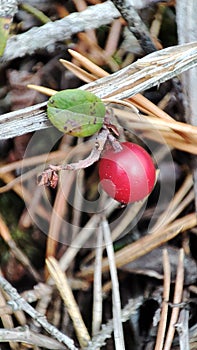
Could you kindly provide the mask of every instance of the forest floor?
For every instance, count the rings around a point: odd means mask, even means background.
[[[197,197],[197,174],[196,165],[197,143],[196,100],[194,96],[197,70],[197,30],[195,21],[190,21],[190,29],[184,18],[190,13],[196,14],[193,2],[183,5],[178,1],[132,1],[133,6],[127,7],[127,1],[73,0],[66,1],[36,0],[17,3],[13,1],[2,2],[0,13],[0,165],[0,349],[92,349],[140,350],[197,349],[197,217],[196,213]],[[116,201],[104,192],[99,177],[99,160],[107,146],[116,148],[124,141],[140,144],[151,155],[156,169],[155,185],[150,195],[134,202]],[[51,110],[55,119],[60,110],[66,124],[64,134],[55,128],[47,117],[47,100],[55,101],[56,92],[72,88],[77,96],[70,102],[74,107],[74,120],[70,121],[68,110],[60,101],[55,111]],[[95,111],[99,104],[106,107],[105,124],[100,130],[84,136],[84,118],[92,127],[104,121]],[[80,106],[78,89],[94,93],[92,102],[86,93]],[[80,138],[72,134],[76,124],[80,131]],[[96,102],[95,95],[102,99]],[[125,175],[120,175],[119,183]]]

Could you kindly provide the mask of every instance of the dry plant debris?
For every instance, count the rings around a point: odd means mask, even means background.
[[[193,17],[196,13],[196,2],[144,0],[120,1],[80,0],[64,2],[42,1],[1,1],[0,16],[0,34],[2,38],[0,45],[0,183],[0,337],[1,349],[89,349],[146,350],[195,349],[197,341],[196,293],[197,271],[196,265],[197,231],[196,205],[197,201],[196,161],[197,147],[196,100],[192,95],[196,91],[197,39],[196,20],[185,22],[185,15]],[[98,162],[108,139],[112,143],[128,141],[138,143],[150,152],[157,168],[157,179],[153,193],[142,201],[123,206],[100,190],[98,174]],[[58,132],[49,122],[46,109],[48,96],[53,96],[57,91],[75,88],[90,91],[102,99],[110,116],[109,128],[104,126],[99,133],[87,138],[78,138]],[[44,174],[40,184],[50,183],[52,188],[37,185],[38,174]]]

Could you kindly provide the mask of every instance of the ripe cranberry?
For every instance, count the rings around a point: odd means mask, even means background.
[[[130,142],[121,142],[122,150],[118,152],[111,148],[104,151],[99,162],[99,175],[102,188],[106,191],[109,196],[122,203],[130,203],[144,199],[153,189],[155,181],[155,167],[152,159],[145,149],[138,145]]]

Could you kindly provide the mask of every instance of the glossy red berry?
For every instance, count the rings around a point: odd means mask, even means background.
[[[130,142],[121,142],[122,150],[118,152],[111,148],[104,151],[99,162],[99,175],[102,188],[106,191],[109,196],[122,203],[126,204],[142,200],[151,192],[154,186],[156,173],[154,164],[152,159],[145,149],[138,145]]]

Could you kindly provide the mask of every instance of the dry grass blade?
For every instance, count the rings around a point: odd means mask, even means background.
[[[167,220],[169,224],[171,222],[178,217],[181,212],[194,200],[194,193],[193,188],[177,207],[174,211],[169,218],[169,221]],[[167,213],[166,214],[167,216]]]
[[[168,143],[173,145],[176,148],[187,150],[195,153],[197,149],[197,127],[189,124],[174,121],[170,121],[154,117],[142,115],[141,114],[135,115],[129,108],[121,110],[115,107],[114,108],[114,112],[120,125],[129,131],[134,129],[145,132],[147,137],[152,138],[158,141],[158,142],[162,142],[161,133],[164,139],[168,136]]]
[[[91,39],[84,33],[82,33],[78,34],[78,35],[81,41],[81,42],[85,43],[88,48],[90,49],[90,53],[84,53],[90,57],[90,59],[94,59],[94,57],[99,65],[104,65],[105,63],[109,66],[111,71],[113,72],[118,70],[119,68],[119,66],[115,59],[111,56],[107,55],[105,51],[96,43]],[[78,49],[81,51],[85,51],[86,50],[82,50]],[[92,51],[92,55],[91,53]]]
[[[48,154],[43,154],[36,156],[32,157],[24,158],[21,160],[6,164],[1,166],[0,169],[0,175],[6,173],[16,170],[21,169],[26,167],[35,165],[42,164],[47,160],[49,163],[54,160],[59,161],[65,159],[65,158],[67,154],[71,149],[68,145],[67,148],[67,153],[66,150],[60,150],[52,152],[51,152]]]
[[[26,196],[28,201],[28,197],[29,197],[29,200],[31,200],[31,196],[28,196],[28,195],[28,193],[25,189],[20,186],[22,180],[22,182],[23,182],[31,178],[31,179],[40,172],[40,168],[38,167],[26,172],[24,175],[16,177],[11,173],[6,173],[0,174],[0,178],[2,179],[5,184],[6,185],[1,186],[0,189],[0,193],[4,193],[12,189],[14,191],[23,199],[24,197],[25,194]],[[26,193],[23,193],[23,189],[24,191]]]
[[[161,350],[163,349],[164,339],[166,328],[167,321],[168,307],[169,298],[170,292],[171,272],[169,258],[168,254],[167,249],[163,249],[163,265],[164,275],[163,294],[163,300],[161,314],[160,321],[157,333],[156,345],[154,350]]]
[[[176,323],[178,319],[179,311],[179,305],[177,305],[181,302],[182,298],[183,289],[184,277],[184,250],[180,249],[179,259],[177,269],[177,274],[176,278],[174,295],[173,302],[173,307],[169,326],[164,346],[164,350],[170,350],[171,348],[172,343],[175,331],[175,327],[174,326]]]
[[[186,140],[190,139],[192,136],[192,135],[194,136],[193,140],[194,142],[196,141],[197,131],[197,127],[193,126],[189,124],[184,123],[175,121],[174,120],[168,121],[161,120],[150,117],[147,117],[147,121],[148,120],[154,124],[159,127],[160,126],[168,127],[173,130],[180,133],[183,137],[185,136]],[[184,135],[186,134],[186,136]]]
[[[86,349],[87,350],[96,350],[102,346],[106,345],[105,340],[110,337],[112,332],[113,332],[113,319],[112,319],[102,326],[102,330],[95,336],[91,339],[91,343],[90,344]],[[121,310],[121,322],[125,322],[130,319],[130,318],[132,314],[136,314],[140,307],[142,303],[142,296],[129,300],[125,307]]]
[[[59,187],[56,196],[54,205],[53,206],[52,217],[51,215],[49,230],[47,238],[47,240],[46,257],[55,256],[56,250],[59,240],[59,236],[62,224],[63,218],[65,214],[67,207],[67,203],[65,200],[65,195],[67,199],[67,197],[76,175],[74,172],[69,172],[66,176],[66,188],[64,185],[64,191],[60,185]],[[62,175],[65,176],[65,174]]]
[[[72,234],[72,238],[74,239],[76,236],[80,228],[80,224],[83,211],[83,201],[85,189],[85,174],[83,169],[81,169],[81,170],[77,175],[77,185],[75,182],[74,194],[73,205],[73,209],[72,228],[71,227]],[[79,195],[80,192],[80,197]]]
[[[150,101],[144,96],[138,93],[130,98],[129,99],[139,110],[148,115],[152,115],[160,118],[165,120],[169,120],[173,119],[164,111],[156,105]]]
[[[162,136],[167,144],[171,147],[177,149],[182,150],[182,151],[196,155],[197,155],[197,145],[192,143],[193,142],[187,142],[180,138],[178,134],[170,134],[169,131],[164,132],[163,130],[162,135]],[[151,137],[153,135],[150,135],[150,138],[154,139],[156,141],[160,142],[159,139],[158,135],[155,136],[155,138]]]
[[[121,303],[119,291],[119,284],[118,280],[117,271],[114,254],[113,244],[111,238],[111,233],[109,227],[109,225],[106,219],[101,220],[101,227],[103,232],[106,248],[109,264],[109,268],[111,277],[112,285],[112,299],[113,313],[114,333],[115,349],[118,350],[124,350],[125,348],[123,330],[121,318]]]
[[[83,247],[85,243],[90,237],[92,235],[95,233],[95,229],[99,226],[100,220],[101,220],[100,215],[94,214],[87,223],[81,230],[76,237],[71,243],[64,255],[61,258],[59,262],[60,265],[63,270],[66,270],[71,262],[77,254],[81,247]],[[106,216],[108,217],[119,205],[119,203],[114,201],[109,200],[106,204],[106,208],[108,208],[106,212]]]
[[[124,216],[122,216],[121,220],[117,225],[112,231],[112,240],[113,242],[120,236],[133,220],[137,215],[143,206],[146,201],[146,199],[143,200],[139,202],[137,202],[132,206],[127,208],[127,209]],[[85,258],[84,265],[85,265],[95,257],[95,251],[93,251]],[[110,290],[111,288],[111,281],[110,283]]]
[[[197,224],[197,217],[195,212],[176,220],[172,223],[166,227],[160,229],[160,230],[148,235],[141,238],[137,241],[128,245],[119,251],[115,253],[116,266],[120,267],[133,261],[149,252],[167,242],[181,233],[196,226]],[[93,268],[94,267],[90,266],[80,272],[79,275],[81,277],[89,276],[90,278],[93,274]],[[109,270],[109,263],[107,258],[103,259],[102,270],[103,272]]]
[[[84,323],[78,307],[73,295],[72,291],[67,280],[66,276],[62,271],[57,261],[53,257],[51,257],[46,260],[46,262],[50,275],[53,278],[58,289],[61,295],[66,307],[69,314],[73,322],[74,327],[81,347],[83,348],[83,347],[87,346],[90,339],[87,329]]]
[[[103,246],[102,248],[103,242],[103,238],[102,240],[103,234],[100,226],[98,229],[97,245],[96,249],[95,266],[94,276],[93,291],[93,308],[92,329],[92,336],[96,335],[99,331],[101,326],[102,320],[102,256]]]
[[[197,217],[195,212],[186,216],[176,220],[171,224],[164,228],[160,228],[160,232],[155,232],[147,236],[141,238],[137,241],[119,251],[115,254],[116,262],[117,267],[122,266],[134,260],[150,251],[173,238],[181,232],[196,226],[197,222]],[[103,261],[103,268],[107,267],[107,261]]]

